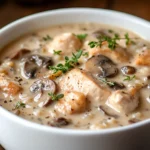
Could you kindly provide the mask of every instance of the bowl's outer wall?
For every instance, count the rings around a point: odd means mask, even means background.
[[[36,128],[32,128],[27,124],[23,124],[23,122],[12,115],[8,115],[4,109],[0,108],[0,143],[8,150],[150,150],[150,141],[149,143],[150,136],[150,124],[144,124],[137,128],[133,128],[129,130],[125,130],[118,132],[111,132],[106,134],[98,131],[99,134],[70,134],[64,134],[70,131],[65,129],[63,132],[52,132]],[[115,25],[119,27],[125,28],[139,34],[145,39],[150,40],[150,24],[146,21],[143,20],[136,17],[130,16],[124,14],[111,11],[92,9],[68,9],[64,10],[61,10],[43,13],[23,19],[12,24],[7,26],[0,30],[0,48],[22,35],[35,30],[47,27],[51,25],[60,24],[70,23],[74,23],[93,22]]]
[[[13,122],[10,122],[9,118],[3,117],[5,116],[0,115],[0,121],[1,125],[0,134],[0,142],[5,146],[6,150],[149,150],[150,148],[150,144],[149,140],[150,138],[150,127],[148,124],[143,127],[136,128],[132,130],[121,132],[109,134],[93,135],[83,136],[85,135],[77,135],[79,136],[61,134],[57,133],[49,133],[41,131],[20,125]]]

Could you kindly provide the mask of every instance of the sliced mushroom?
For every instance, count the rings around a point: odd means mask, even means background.
[[[38,66],[40,67],[49,68],[47,67],[53,65],[53,61],[52,61],[51,57],[45,57],[38,55],[32,55],[27,59],[30,61],[34,63]]]
[[[18,51],[9,58],[12,59],[19,59],[23,57],[25,55],[30,53],[31,51],[27,49],[22,49]]]
[[[47,70],[48,66],[49,66],[53,65],[53,61],[52,61],[51,57],[45,57],[38,55],[31,55],[22,59],[23,64],[22,71],[22,75],[27,78],[32,79],[30,78],[35,78],[36,76],[37,71],[38,71],[42,68],[46,68]]]
[[[42,91],[49,91],[51,93],[55,93],[56,89],[56,85],[55,82],[47,78],[43,78],[43,79],[38,80],[33,83],[30,87],[30,91],[34,93]]]
[[[107,109],[103,106],[101,105],[98,107],[101,112],[105,115],[111,117],[118,118],[119,116],[115,114],[108,112],[108,110],[105,110]]]
[[[24,62],[23,69],[24,74],[26,77],[32,79],[30,78],[35,78],[36,77],[36,73],[38,69],[37,65],[29,61],[25,61],[27,62]]]
[[[50,105],[51,103],[52,105],[53,100],[51,100],[50,98],[48,99],[47,100],[43,102],[43,107],[46,107]]]
[[[55,127],[59,127],[66,126],[70,124],[70,121],[65,118],[61,117],[57,119],[52,122],[48,122],[48,125]]]
[[[139,122],[141,120],[134,118],[130,119],[127,121],[131,124]]]
[[[109,31],[110,30],[102,29],[100,30],[98,30],[92,33],[94,37],[99,38],[103,36],[111,37],[109,36],[111,35]]]
[[[115,84],[110,86],[109,87],[115,90],[124,89],[125,87],[125,85],[123,83],[113,82]]]
[[[118,70],[113,62],[107,57],[103,55],[97,55],[95,56],[94,56],[88,59],[88,60],[85,65],[86,70],[87,70],[93,74],[95,74],[99,77],[105,78],[108,77],[113,77],[117,75],[118,71]]]
[[[136,69],[134,67],[130,66],[124,66],[121,68],[121,72],[126,75],[134,74],[136,71]]]
[[[53,103],[53,101],[48,95],[49,94],[44,95],[42,98],[42,102],[40,102],[38,106],[41,107],[47,107]]]

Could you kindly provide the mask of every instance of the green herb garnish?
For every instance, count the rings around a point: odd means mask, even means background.
[[[101,81],[109,86],[110,86],[110,87],[115,85],[115,82],[109,81],[105,78],[100,78]]]
[[[115,49],[117,44],[117,40],[119,40],[120,39],[118,35],[119,34],[114,34],[116,35],[112,38],[107,36],[102,36],[100,37],[98,42],[94,41],[89,42],[88,45],[91,47],[89,48],[99,47],[97,46],[101,47],[103,42],[107,41],[108,43],[108,47],[112,50],[114,50]]]
[[[43,37],[43,40],[46,41],[52,40],[52,36],[51,38],[49,35],[45,35],[47,36]]]
[[[48,93],[48,94],[51,98],[51,100],[56,101],[64,97],[64,94],[57,94],[57,95],[52,93]]]
[[[134,75],[132,76],[126,76],[123,81],[130,81],[134,79],[135,79],[136,76]]]
[[[54,55],[61,55],[59,54],[63,51],[60,50],[56,51],[57,50],[53,50]]]
[[[86,52],[81,55],[87,57],[90,55],[88,54],[90,53]]]
[[[87,44],[91,47],[89,48],[92,48],[100,46],[101,48],[101,43],[98,41],[99,42],[93,41],[92,41]]]
[[[25,106],[25,103],[23,103],[20,101],[16,103],[15,108],[16,109],[25,108],[26,104]]]
[[[128,45],[131,41],[127,32],[124,36],[126,40],[126,45]]]
[[[130,44],[132,42],[131,39],[131,37],[130,39],[128,34],[127,32],[124,36],[124,38],[120,38],[118,34],[114,34],[114,37],[102,36],[101,35],[98,39],[98,41],[92,41],[87,44],[91,47],[89,48],[99,47],[97,46],[101,47],[103,42],[106,42],[104,41],[108,42],[108,47],[112,50],[114,50],[118,44],[117,45],[117,41],[118,41],[122,39],[126,40],[126,45]]]
[[[109,33],[113,33],[114,31],[110,29],[108,31]]]
[[[73,56],[70,58],[67,56],[65,56],[65,64],[59,64],[56,66],[49,67],[50,70],[53,70],[54,74],[55,73],[59,71],[63,71],[61,72],[65,73],[72,68],[74,68],[75,65],[77,65],[79,59],[82,55],[83,51],[81,50],[79,50],[76,54],[72,53]]]
[[[87,34],[78,34],[76,35],[78,39],[83,40],[89,35]]]

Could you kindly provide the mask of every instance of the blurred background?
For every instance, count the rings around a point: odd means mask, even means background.
[[[76,7],[85,7],[102,8],[107,9],[116,10],[132,14],[140,17],[150,21],[150,0],[0,0],[0,19],[1,17],[0,24],[0,28],[11,22],[28,15],[43,11],[61,8]],[[0,145],[0,150],[4,149],[1,146]]]
[[[28,15],[39,12],[49,10],[61,8],[74,7],[87,7],[100,8],[116,10],[129,13],[143,18],[149,20],[150,20],[150,0],[0,0],[0,19],[1,17],[0,24],[0,28],[9,23],[15,20]]]

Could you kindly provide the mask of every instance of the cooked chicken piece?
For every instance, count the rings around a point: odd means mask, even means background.
[[[57,36],[52,42],[52,44],[51,42],[49,46],[48,44],[48,51],[51,53],[53,53],[54,50],[59,50],[63,51],[60,53],[63,55],[69,56],[68,55],[72,54],[72,52],[76,52],[79,48],[80,50],[81,44],[81,42],[74,34],[70,33],[64,33],[64,34]]]
[[[63,98],[60,100],[59,101],[55,106],[55,109],[59,111],[60,113],[67,114],[73,114],[83,112],[86,108],[86,98],[84,94],[80,92],[73,91],[71,92],[67,92],[65,93]]]
[[[21,88],[17,83],[10,81],[10,78],[3,73],[0,73],[0,89],[5,92],[6,92],[11,95],[15,95],[19,93],[18,92],[22,89]]]
[[[138,98],[137,93],[133,95],[133,91],[130,95],[130,91],[129,93],[122,90],[118,90],[116,91],[115,91],[111,94],[106,103],[107,105],[116,111],[120,113],[128,114],[129,113],[135,110],[137,107],[139,103],[139,96]]]
[[[60,82],[59,84],[61,89],[64,91],[76,91],[84,93],[88,100],[100,102],[100,101],[104,101],[108,98],[110,94],[110,90],[103,87],[99,84],[98,85],[98,81],[90,75],[90,74],[83,70],[78,69],[74,69],[72,70],[66,74]]]
[[[136,65],[141,65],[150,66],[150,50],[146,50],[144,51],[143,51],[139,54],[136,56],[135,61]]]
[[[123,62],[128,62],[129,58],[130,55],[127,53],[126,49],[123,48],[118,45],[115,49],[116,50],[112,50],[109,48],[108,47],[107,41],[106,43],[105,41],[101,47],[90,48],[88,47],[89,54],[92,56],[101,54],[108,57],[116,63]]]

